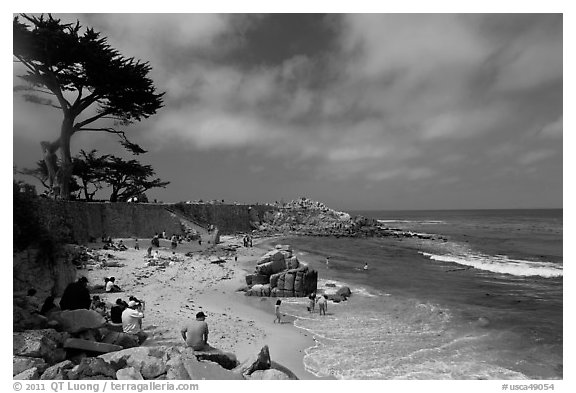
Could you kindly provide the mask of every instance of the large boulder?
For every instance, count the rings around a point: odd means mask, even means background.
[[[101,328],[106,325],[106,321],[104,317],[95,311],[91,310],[80,309],[78,310],[66,310],[54,315],[54,319],[60,323],[64,331],[71,333],[79,333],[88,330]]]
[[[28,369],[14,376],[13,377],[14,380],[38,380],[40,377],[40,372],[38,368],[36,367],[32,367],[34,368]]]
[[[270,285],[268,284],[256,284],[246,291],[245,295],[248,296],[264,296],[269,297],[270,295]]]
[[[250,374],[250,379],[253,380],[289,380],[290,378],[289,376],[281,371],[274,369],[269,369],[265,370],[258,370]]]
[[[40,377],[41,380],[64,380],[69,379],[67,375],[69,370],[70,370],[75,366],[73,362],[69,360],[66,360],[49,367],[48,367]]]
[[[123,366],[118,368],[123,368],[126,366],[133,367],[140,372],[145,379],[153,379],[167,372],[166,365],[167,358],[166,347],[162,346],[159,347],[138,347],[121,350],[116,352],[112,352],[99,356],[99,358],[112,365],[121,365]]]
[[[253,274],[251,275],[247,275],[246,277],[246,281],[247,285],[265,284],[269,283],[269,275]]]
[[[129,367],[118,370],[116,373],[116,379],[119,380],[142,380],[144,379],[140,372],[133,367]]]
[[[345,286],[342,286],[344,287],[340,287],[336,292],[336,295],[343,297],[350,297],[352,293],[349,287]]]
[[[13,356],[13,376],[17,375],[23,372],[32,368],[36,368],[39,372],[43,372],[48,366],[44,360],[40,358],[35,358],[20,356]]]
[[[294,291],[295,274],[292,272],[287,273],[286,272],[285,277],[284,290],[286,291],[290,291],[290,292]]]
[[[214,362],[218,364],[227,370],[231,370],[235,368],[238,364],[235,354],[218,350],[210,350],[208,351],[195,351],[194,354],[198,360],[205,360]]]
[[[244,379],[243,376],[225,369],[218,364],[210,361],[201,361],[196,358],[195,351],[191,348],[175,348],[166,363],[166,379],[171,380],[177,379],[178,380],[239,380]]]
[[[33,330],[13,333],[13,355],[40,358],[44,359],[49,364],[53,364],[64,360],[66,355],[65,351],[61,348],[61,344],[60,340],[62,336],[61,334],[51,329],[45,329],[43,330]]]
[[[300,265],[300,263],[297,257],[295,256],[290,257],[292,258],[286,259],[286,268],[289,269],[294,269],[299,267]]]
[[[303,291],[305,295],[315,292],[316,292],[317,288],[318,272],[315,270],[308,270],[304,272],[303,283]]]
[[[273,250],[269,252],[268,252],[257,261],[257,265],[259,265],[267,263],[274,261],[284,261],[285,258],[283,253],[279,250]]]
[[[72,368],[67,375],[70,380],[99,379],[114,379],[116,376],[116,369],[110,364],[99,358],[88,357],[81,360],[80,364]]]
[[[124,349],[121,346],[112,344],[87,340],[76,338],[68,338],[64,344],[64,348],[68,349],[72,349],[90,352],[101,353],[105,353],[117,351]]]
[[[269,348],[266,344],[260,351],[259,353],[251,356],[234,369],[234,371],[243,375],[249,375],[258,370],[266,370],[270,368],[271,364],[270,354],[269,352]]]
[[[112,344],[120,346],[124,349],[138,347],[139,345],[137,337],[135,335],[126,333],[106,330],[102,336],[101,342],[104,343]]]
[[[256,274],[269,276],[282,271],[286,269],[286,264],[282,253],[278,253],[279,258],[275,258],[268,262],[257,265],[255,269]]]
[[[271,369],[274,369],[280,371],[288,376],[290,380],[297,380],[299,379],[291,370],[275,361],[271,361]]]

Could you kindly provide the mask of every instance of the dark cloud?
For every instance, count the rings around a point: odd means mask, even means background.
[[[150,61],[158,90],[166,91],[166,107],[154,117],[130,130],[138,141],[150,149],[149,162],[172,176],[173,188],[164,192],[173,200],[186,199],[186,178],[193,174],[206,188],[205,192],[226,193],[226,199],[266,200],[307,195],[320,199],[341,196],[340,206],[416,208],[477,206],[491,200],[485,207],[513,207],[514,196],[542,186],[542,175],[550,185],[550,194],[534,193],[533,206],[561,206],[562,197],[562,15],[485,14],[349,14],[327,15],[286,14],[266,15],[238,14],[80,14],[77,19],[102,31],[123,54]],[[48,134],[59,127],[55,119],[30,115],[30,107],[16,100],[14,107],[14,134],[18,138],[37,142],[39,132]],[[289,183],[274,190],[257,180],[282,177]],[[208,180],[211,173],[224,183],[231,182],[231,191]],[[492,187],[506,190],[500,200],[487,194]],[[218,168],[214,168],[214,154],[227,157]],[[181,168],[194,155],[194,169]],[[196,168],[199,162],[211,162],[207,169]],[[292,195],[277,195],[281,190],[292,190]],[[246,168],[239,174],[232,174],[239,166]],[[476,195],[478,200],[467,202],[466,197]],[[523,207],[531,202],[522,194]],[[460,192],[461,199],[445,195]],[[238,189],[245,185],[254,193]],[[517,188],[509,186],[512,177]]]

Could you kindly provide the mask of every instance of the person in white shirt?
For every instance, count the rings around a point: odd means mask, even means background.
[[[115,284],[115,277],[111,276],[106,283],[105,291],[108,292],[120,292],[121,290],[119,286]]]
[[[144,315],[141,303],[133,300],[128,303],[128,307],[122,313],[122,320],[123,332],[135,335],[138,339],[138,343],[141,344],[145,341],[148,336],[149,335],[142,330],[142,322]]]

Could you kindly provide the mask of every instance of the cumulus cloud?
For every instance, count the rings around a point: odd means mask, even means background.
[[[559,118],[552,122],[545,125],[538,133],[540,137],[547,138],[562,138],[563,134],[563,116],[560,116]]]
[[[528,152],[521,155],[516,160],[522,165],[531,165],[555,156],[557,153],[556,151],[548,149],[544,149],[538,150]]]
[[[288,162],[304,161],[309,164],[307,172],[320,178],[327,176],[339,180],[359,177],[378,182],[401,178],[414,180],[431,179],[451,183],[468,176],[442,173],[442,168],[465,162],[467,155],[482,146],[484,155],[504,160],[517,154],[513,165],[531,165],[551,156],[550,150],[531,151],[502,145],[512,146],[535,124],[544,124],[530,108],[550,105],[539,94],[539,89],[562,79],[562,51],[561,28],[549,28],[550,18],[514,19],[515,31],[502,16],[494,28],[486,28],[495,17],[488,15],[425,14],[346,14],[338,16],[329,53],[321,55],[294,53],[275,63],[242,62],[233,57],[245,44],[244,30],[258,23],[261,17],[217,14],[93,14],[86,17],[90,25],[102,30],[122,53],[149,61],[153,67],[153,80],[160,91],[166,91],[165,108],[148,121],[146,138],[157,149],[169,149],[174,146],[187,147],[192,151],[252,149],[265,157],[280,157]],[[541,138],[562,137],[562,120],[561,116],[541,129]],[[559,112],[542,110],[542,118],[554,119]],[[28,121],[18,108],[19,124]]]

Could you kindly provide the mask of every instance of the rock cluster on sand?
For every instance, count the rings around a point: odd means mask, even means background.
[[[259,259],[255,268],[255,274],[245,276],[248,287],[246,291],[247,296],[297,297],[302,297],[307,296],[311,293],[316,291],[318,275],[316,271],[311,269],[306,265],[300,263],[296,256],[293,255],[292,248],[288,245],[277,245],[275,249],[267,253]]]
[[[291,371],[276,363],[271,361],[268,347],[264,346],[257,355],[251,357],[241,364],[238,363],[234,354],[222,352],[200,352],[184,346],[162,346],[130,348],[90,357],[86,354],[72,359],[66,359],[65,343],[69,340],[69,334],[50,329],[14,332],[13,361],[13,378],[23,380],[87,380],[91,379],[104,380],[120,379],[125,380],[161,379],[174,380],[232,380],[255,379],[297,379]]]

